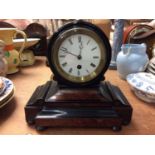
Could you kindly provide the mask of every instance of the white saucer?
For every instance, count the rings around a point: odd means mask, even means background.
[[[25,44],[25,48],[23,49],[25,49],[34,45],[39,42],[40,39],[38,38],[27,38],[27,42]],[[24,39],[13,39],[13,44],[15,48],[20,48],[22,45],[24,41]]]

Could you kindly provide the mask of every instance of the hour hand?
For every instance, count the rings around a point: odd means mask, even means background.
[[[83,47],[82,42],[80,42],[79,48],[80,50],[79,55],[81,56],[82,51]]]
[[[80,50],[84,49],[83,48],[83,45],[81,41],[79,46]]]

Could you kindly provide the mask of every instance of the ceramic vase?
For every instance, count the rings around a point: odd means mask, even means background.
[[[148,55],[146,53],[146,44],[142,44],[144,43],[140,44],[123,44],[121,48],[121,50],[117,56],[116,62],[117,64],[117,70],[120,77],[121,78],[125,80],[127,75],[133,73],[141,72],[145,70],[149,61]]]
[[[19,68],[18,68],[20,61],[22,52],[25,46],[26,39],[27,41],[26,34],[22,31],[21,31],[16,28],[0,28],[0,40],[4,41],[5,45],[4,49],[5,53],[5,57],[7,61],[8,65],[8,69],[7,74],[11,74],[15,73],[19,71]],[[21,34],[23,36],[24,40],[24,41],[19,51],[16,50],[13,45],[13,39],[16,35],[17,33]]]

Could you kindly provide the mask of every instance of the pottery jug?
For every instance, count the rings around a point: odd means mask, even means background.
[[[5,43],[2,41],[0,41],[0,76],[6,76],[6,74],[8,70],[8,65],[6,60],[4,54]]]
[[[22,31],[21,31],[16,28],[0,28],[0,40],[4,41],[5,45],[4,52],[5,50],[5,57],[7,61],[8,65],[8,69],[7,74],[12,74],[18,72],[19,70],[18,66],[19,66],[20,61],[22,52],[25,46],[26,39],[27,41],[26,34]],[[13,39],[16,35],[17,33],[21,34],[23,36],[24,40],[24,41],[19,51],[16,50],[13,45]]]
[[[23,51],[22,54],[22,61],[20,61],[20,66],[25,67],[26,66],[30,66],[34,64],[35,62],[35,57],[32,50],[27,49]]]
[[[121,50],[117,56],[116,62],[117,64],[117,69],[118,73],[121,78],[126,80],[126,76],[129,74],[134,73],[141,72],[145,70],[149,61],[148,55],[146,53],[146,44],[142,43],[143,44],[123,44],[121,48]]]

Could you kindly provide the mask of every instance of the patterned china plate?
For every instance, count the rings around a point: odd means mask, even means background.
[[[14,89],[14,85],[12,81],[4,77],[0,77],[3,81],[5,85],[5,89],[1,95],[0,96],[0,106],[3,102],[4,104],[4,101],[8,99],[9,97],[10,99],[10,95],[13,93]]]
[[[148,66],[147,69],[147,71],[153,74],[155,74],[155,70],[151,67],[153,66]]]
[[[6,84],[2,79],[1,77],[0,77],[3,83],[3,88],[0,88],[0,97],[2,93],[3,95],[3,91],[4,92],[6,88]]]
[[[152,73],[141,72],[139,73],[130,74],[127,76],[127,80],[130,85],[134,88],[143,92],[146,93],[154,98],[155,98],[155,75],[151,74]]]
[[[6,104],[7,104],[13,99],[14,95],[14,89],[12,92],[8,97],[8,98],[5,99],[7,100],[3,100],[5,101],[0,103],[0,108],[4,107]]]

